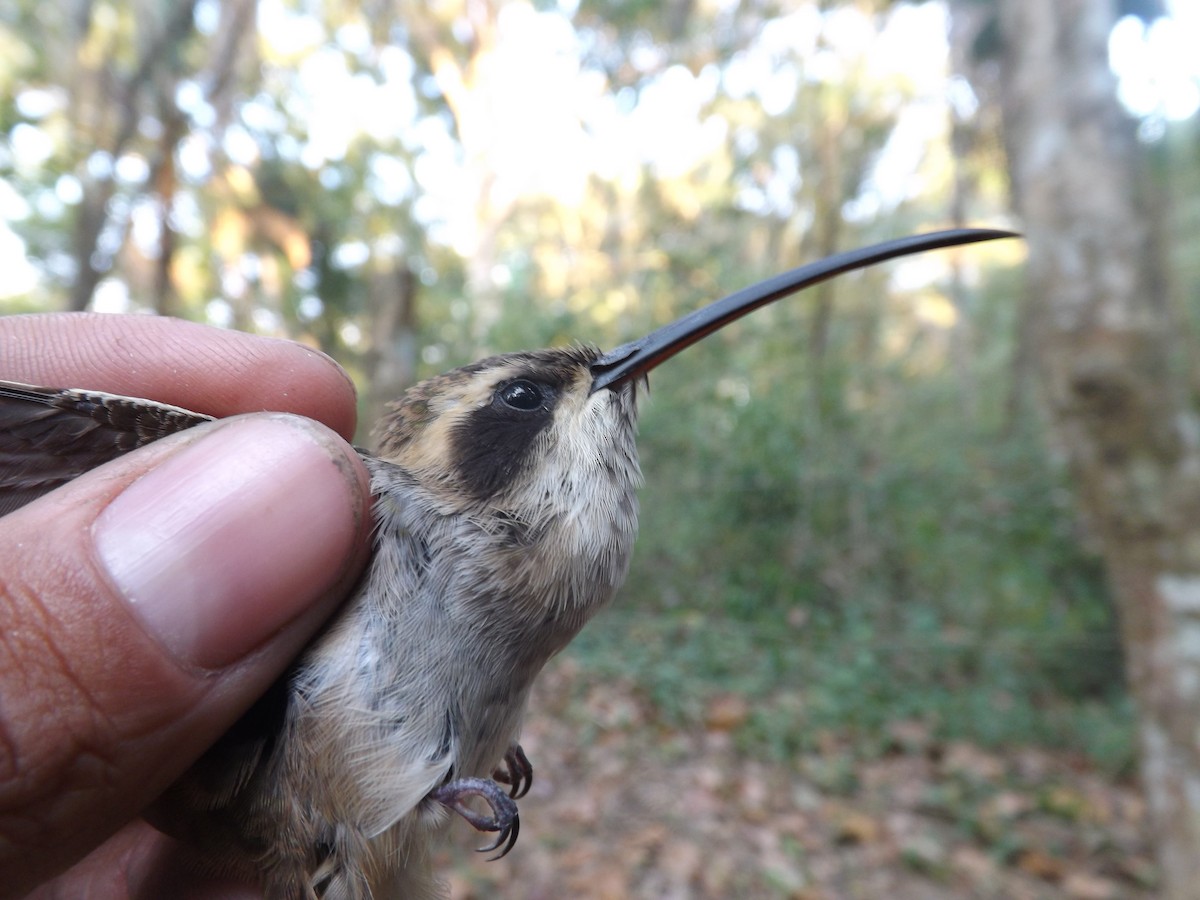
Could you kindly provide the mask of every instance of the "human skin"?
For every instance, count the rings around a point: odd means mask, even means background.
[[[348,442],[355,425],[355,395],[347,375],[329,358],[303,346],[159,317],[65,314],[0,318],[0,379],[145,397],[224,419],[162,439],[94,470],[0,519],[0,872],[0,897],[254,897],[251,889],[199,874],[187,850],[141,821],[138,815],[247,709],[283,670],[351,588],[369,555],[369,478]]]

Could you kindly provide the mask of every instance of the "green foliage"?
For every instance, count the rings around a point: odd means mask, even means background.
[[[940,737],[966,739],[987,747],[1003,748],[1031,743],[1078,752],[1112,774],[1130,775],[1135,754],[1129,722],[1132,712],[1125,694],[1111,689],[1101,696],[1080,697],[1049,690],[1036,668],[1027,668],[1027,641],[1040,642],[1045,636],[1014,635],[1007,640],[895,634],[866,621],[813,624],[800,631],[780,624],[723,617],[619,612],[600,617],[567,651],[585,666],[585,681],[619,677],[635,681],[665,726],[694,729],[704,727],[706,703],[730,691],[748,697],[751,715],[736,733],[740,747],[749,754],[784,760],[815,749],[823,734],[849,737],[858,757],[877,755],[888,746],[887,725],[898,720],[917,719],[931,723]]]
[[[772,323],[753,325],[677,358],[656,377],[652,400],[644,405],[641,444],[647,482],[637,556],[618,610],[580,638],[573,652],[599,675],[632,676],[667,721],[699,727],[709,698],[724,691],[744,694],[754,710],[738,735],[749,751],[790,756],[825,732],[853,733],[864,750],[884,745],[887,723],[908,717],[928,720],[943,734],[994,746],[1033,741],[1076,749],[1113,771],[1125,770],[1133,754],[1115,626],[1099,562],[1082,548],[1064,479],[1028,420],[1006,421],[1009,356],[996,350],[975,357],[967,381],[977,386],[973,416],[964,416],[963,376],[944,367],[914,375],[910,356],[888,361],[872,351],[852,357],[854,321],[836,315],[830,354],[815,395],[811,362],[783,353],[769,333],[804,334],[803,300]],[[1015,317],[1005,287],[982,299],[981,321],[992,319],[991,340],[1006,346]],[[721,388],[731,370],[739,384]]]

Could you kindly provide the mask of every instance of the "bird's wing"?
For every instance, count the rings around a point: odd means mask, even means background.
[[[85,472],[123,454],[165,436],[210,421],[212,417],[162,403],[89,390],[47,388],[0,380],[0,516],[12,511]]]

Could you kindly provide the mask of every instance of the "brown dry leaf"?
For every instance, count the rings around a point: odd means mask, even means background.
[[[716,855],[710,854],[705,862],[701,877],[700,885],[704,896],[714,897],[729,896],[731,883],[738,872],[738,864],[733,855],[729,854],[722,854]]]
[[[594,863],[597,857],[597,849],[581,842],[575,845],[562,848],[557,855],[557,861],[562,870],[569,871],[583,869]]]
[[[887,727],[887,734],[891,748],[899,752],[911,754],[923,754],[929,751],[933,742],[932,734],[929,724],[923,721],[910,719],[890,723]]]
[[[683,885],[691,883],[697,875],[703,862],[703,854],[698,844],[685,840],[671,840],[664,845],[658,856],[658,868],[668,876],[672,883]]]
[[[971,744],[959,741],[947,745],[941,765],[945,771],[960,774],[977,781],[990,782],[997,782],[1004,776],[1006,768],[1002,759]]]
[[[642,712],[633,696],[621,691],[618,686],[608,685],[592,687],[585,701],[587,707],[590,712],[592,721],[602,728],[612,731],[627,730],[642,724]]]
[[[1017,860],[1017,867],[1026,873],[1047,881],[1060,881],[1066,873],[1066,864],[1063,860],[1038,849],[1030,849],[1021,852]]]
[[[712,698],[708,703],[705,713],[705,726],[712,731],[732,731],[744,724],[750,716],[750,707],[746,698],[738,694],[723,694]]]
[[[570,668],[548,671],[541,697],[572,698],[561,713],[536,699],[522,740],[538,768],[538,781],[520,809],[526,830],[513,854],[494,864],[473,853],[480,836],[463,823],[456,833],[458,847],[439,856],[438,873],[451,878],[455,900],[556,900],[561,897],[702,900],[744,897],[804,900],[875,898],[899,900],[1152,900],[1157,882],[1143,804],[1132,785],[1107,779],[1059,752],[1018,748],[992,753],[965,741],[946,748],[936,739],[928,751],[858,758],[852,736],[832,729],[785,761],[747,757],[730,731],[669,728],[633,684],[609,680],[597,689]],[[1069,818],[1071,790],[1086,799],[1087,814],[1078,824]],[[922,736],[905,722],[895,739],[919,743]],[[595,730],[595,710],[612,726]]]
[[[1031,811],[1035,805],[1033,800],[1028,795],[1014,791],[1004,790],[996,794],[984,803],[981,813],[987,816],[1003,820],[1011,820],[1024,815]]]
[[[809,818],[800,811],[792,811],[778,814],[772,818],[772,826],[781,837],[788,837],[798,840],[802,840],[807,837],[812,828]]]
[[[726,769],[722,766],[706,763],[702,763],[694,767],[693,781],[702,788],[713,793],[718,792],[724,784],[726,776]]]
[[[571,880],[571,891],[573,896],[586,897],[590,900],[626,900],[631,894],[629,882],[618,866],[611,865],[582,874]]]
[[[999,869],[994,859],[988,854],[974,847],[968,846],[963,846],[955,849],[950,855],[950,865],[954,870],[974,885],[990,883],[996,879]]]
[[[864,813],[854,810],[844,810],[835,818],[834,829],[835,840],[842,844],[862,844],[871,843],[879,839],[881,829],[880,825],[875,818]]]
[[[789,627],[796,630],[800,630],[806,626],[810,618],[810,613],[806,608],[796,606],[791,608],[786,614],[785,621]]]
[[[845,749],[842,739],[834,732],[828,729],[820,729],[814,736],[814,741],[819,753],[823,756],[841,755]]]
[[[1121,805],[1125,819],[1136,824],[1142,824],[1146,820],[1148,812],[1144,798],[1135,793],[1124,796],[1124,801]]]
[[[1013,830],[1020,827],[1019,820],[1033,812],[1037,808],[1033,798],[1025,794],[1006,790],[998,793],[982,803],[978,811],[976,827],[980,839],[990,843],[1003,843]]]
[[[1068,821],[1078,823],[1089,817],[1090,811],[1088,800],[1081,792],[1070,787],[1059,785],[1055,785],[1044,791],[1040,797],[1040,803],[1043,809]]]
[[[1066,895],[1074,900],[1116,900],[1120,895],[1119,886],[1114,882],[1108,879],[1082,872],[1078,872],[1067,876],[1062,885],[1062,889]]]
[[[661,845],[667,838],[669,831],[663,823],[651,823],[629,834],[625,842],[627,846],[641,850],[649,850],[654,849]]]
[[[653,864],[656,856],[656,848],[642,843],[627,841],[623,841],[613,845],[611,849],[618,853],[622,868],[629,872],[636,871]]]
[[[947,850],[938,839],[932,835],[923,833],[912,835],[905,839],[901,846],[901,857],[909,867],[917,871],[932,875],[936,875],[944,871],[947,865]]]
[[[565,806],[559,813],[561,821],[575,825],[591,826],[597,822],[601,815],[600,797],[593,793],[578,791],[575,801]]]
[[[742,817],[751,823],[760,824],[766,821],[770,816],[770,808],[771,792],[766,781],[757,769],[749,769],[740,781],[738,792],[738,804]]]
[[[1089,822],[1104,826],[1111,826],[1117,819],[1116,801],[1109,786],[1096,781],[1091,781],[1084,786],[1083,794],[1086,799],[1086,805]]]

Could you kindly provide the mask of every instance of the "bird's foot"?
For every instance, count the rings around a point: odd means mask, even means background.
[[[507,854],[515,844],[519,833],[519,818],[517,805],[501,786],[494,781],[478,778],[463,778],[445,784],[431,792],[429,798],[441,804],[461,816],[477,830],[499,832],[495,841],[487,846],[479,848],[478,852],[488,852],[503,847],[491,860],[499,859]],[[491,815],[481,815],[465,804],[471,797],[479,797],[487,803],[491,810]]]
[[[511,743],[505,754],[502,765],[493,772],[493,780],[510,786],[509,796],[514,799],[520,799],[527,794],[533,782],[533,768],[523,749],[517,742]]]

